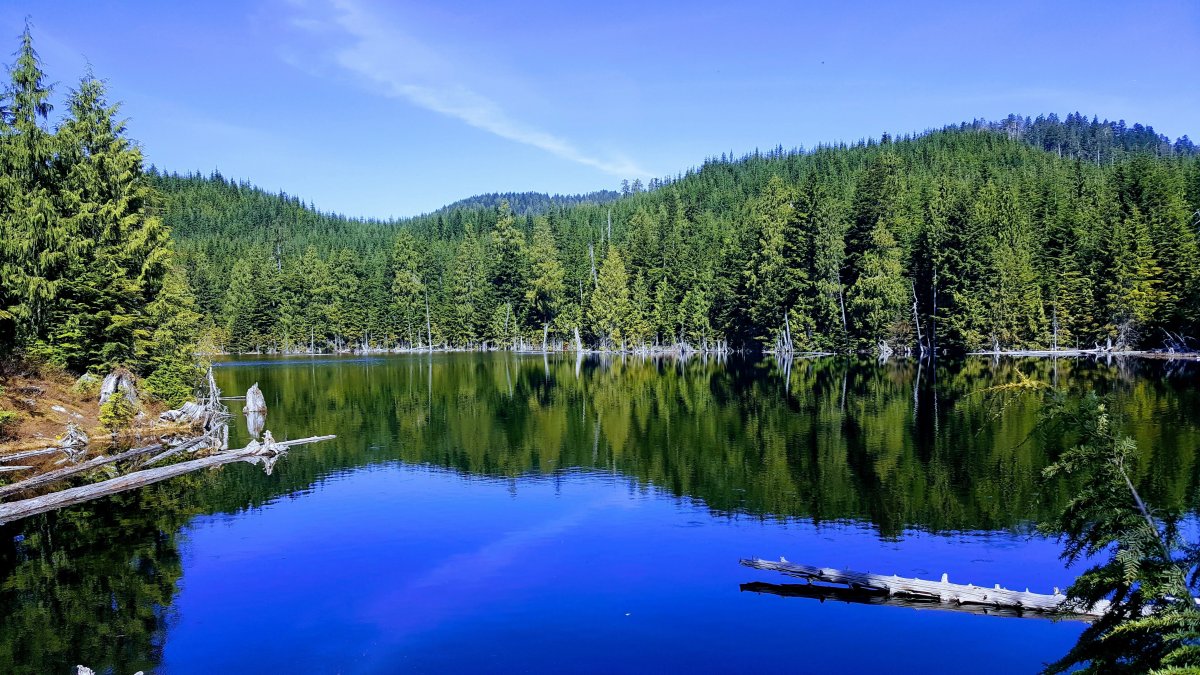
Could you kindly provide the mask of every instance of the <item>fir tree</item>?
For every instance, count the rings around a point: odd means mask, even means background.
[[[621,345],[625,339],[629,325],[631,306],[627,271],[622,257],[616,247],[610,246],[599,271],[598,282],[592,294],[589,309],[589,318],[593,328],[602,346],[612,348]]]
[[[748,312],[758,340],[765,345],[773,344],[784,330],[784,316],[792,310],[805,281],[803,269],[789,260],[793,240],[787,235],[798,238],[804,235],[796,233],[795,193],[777,176],[772,176],[762,195],[750,204],[751,225],[757,233],[758,243],[746,272]]]
[[[881,342],[891,342],[901,335],[900,325],[904,319],[904,304],[908,291],[902,275],[903,269],[900,250],[888,228],[880,221],[870,235],[871,247],[865,250],[858,259],[859,270],[855,284],[848,291],[848,310],[860,342],[860,348],[873,349]]]
[[[564,301],[565,285],[565,272],[559,260],[559,253],[549,221],[543,217],[534,218],[533,239],[529,257],[531,261],[531,268],[528,276],[529,280],[524,299],[533,325],[546,327],[553,323]]]
[[[392,248],[392,265],[394,272],[391,288],[391,302],[394,313],[396,328],[403,341],[411,347],[424,342],[425,334],[425,300],[427,296],[427,289],[421,275],[423,265],[416,247],[416,241],[410,231],[401,229]]]

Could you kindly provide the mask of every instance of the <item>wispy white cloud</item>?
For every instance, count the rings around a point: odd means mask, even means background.
[[[452,62],[437,51],[355,0],[330,0],[333,22],[350,42],[333,47],[332,58],[337,67],[378,85],[386,95],[461,121],[471,126],[505,139],[540,149],[557,157],[596,169],[618,177],[637,177],[651,175],[630,159],[617,155],[604,157],[585,151],[567,139],[515,119],[494,100],[476,91],[461,81]],[[315,31],[321,23],[305,17],[295,17],[292,23],[299,28]]]

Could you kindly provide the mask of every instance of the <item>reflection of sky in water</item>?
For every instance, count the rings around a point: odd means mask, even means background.
[[[32,537],[8,553],[9,583],[35,583],[36,592],[0,588],[9,623],[0,623],[0,644],[45,644],[55,666],[86,653],[97,668],[119,648],[150,670],[163,637],[162,672],[676,672],[846,672],[958,670],[1029,673],[1066,652],[1083,625],[742,593],[745,582],[792,583],[790,577],[742,568],[739,558],[757,556],[880,573],[1048,591],[1067,585],[1078,571],[1063,569],[1055,542],[1031,534],[1031,520],[1058,507],[1072,490],[1061,484],[1040,500],[1039,475],[1052,451],[1031,435],[1037,406],[1015,402],[1000,409],[973,393],[1016,377],[1014,363],[979,360],[945,363],[936,374],[903,361],[880,366],[834,359],[795,362],[787,375],[773,364],[465,354],[261,357],[222,363],[215,376],[230,397],[259,381],[270,409],[264,424],[278,440],[335,432],[337,440],[294,449],[270,476],[243,464],[170,481],[124,499],[105,500],[7,528]],[[1155,505],[1191,503],[1200,433],[1195,369],[1166,369],[1159,363],[1025,362],[1017,364],[1024,375],[1117,393],[1142,451],[1141,482]],[[229,401],[235,415],[231,445],[249,440],[241,402]],[[138,624],[125,609],[166,604],[155,618]],[[105,631],[124,633],[113,648],[83,642]],[[185,522],[179,591],[175,530]],[[44,672],[32,659],[22,672]]]
[[[183,588],[175,603],[163,663],[165,672],[316,672],[467,671],[746,671],[784,668],[788,671],[926,671],[930,666],[928,649],[936,645],[939,664],[972,664],[973,671],[1028,672],[1069,649],[1082,625],[858,605],[741,593],[738,584],[755,580],[782,582],[786,578],[739,567],[738,558],[759,555],[877,572],[932,576],[947,572],[956,582],[1026,584],[1039,591],[1069,582],[1052,541],[1001,534],[932,535],[912,531],[897,541],[883,541],[869,528],[712,516],[703,507],[635,487],[625,479],[576,474],[560,480],[480,480],[391,463],[338,475],[301,498],[284,497],[247,514],[201,518],[188,529]],[[987,660],[977,659],[982,644],[992,644]]]

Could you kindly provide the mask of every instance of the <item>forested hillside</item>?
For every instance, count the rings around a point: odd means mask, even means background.
[[[674,178],[633,185],[611,203],[552,204],[523,215],[485,200],[399,222],[356,221],[314,212],[297,199],[214,178],[158,176],[166,220],[175,231],[202,309],[222,344],[235,351],[446,345],[541,343],[543,334],[569,341],[577,328],[589,345],[612,348],[685,342],[699,349],[723,339],[736,346],[841,351],[929,347],[947,351],[1088,346],[1110,340],[1120,348],[1161,346],[1171,336],[1200,334],[1200,263],[1197,259],[1197,212],[1200,208],[1200,158],[1186,136],[1173,143],[1149,127],[1086,119],[1074,113],[1061,122],[1055,116],[966,123],[911,137],[717,159]]]
[[[565,195],[530,192],[488,193],[463,199],[436,210],[434,214],[447,212],[460,209],[481,208],[497,208],[506,201],[515,215],[537,215],[559,207],[567,207],[582,204],[606,204],[619,198],[622,194],[609,190],[604,190],[578,195]]]
[[[117,107],[107,102],[104,83],[88,73],[69,92],[59,124],[49,127],[52,92],[26,27],[0,106],[0,366],[19,351],[37,364],[51,364],[77,373],[124,365],[143,375],[148,392],[172,403],[190,395],[196,371],[194,349],[199,319],[184,274],[175,266],[169,231],[153,212],[159,196],[142,171],[142,154],[126,135]]]
[[[1118,348],[1184,345],[1200,332],[1200,155],[1186,136],[1172,142],[1149,127],[1071,115],[970,122],[910,137],[713,159],[683,174],[582,196],[483,195],[423,216],[400,221],[357,220],[317,211],[298,198],[223,179],[142,171],[142,159],[99,80],[87,74],[66,98],[65,110],[51,126],[51,92],[26,30],[5,94],[0,122],[0,347],[78,372],[126,365],[149,377],[151,388],[175,399],[188,389],[190,355],[201,331],[211,347],[239,351],[535,344],[576,341],[607,349],[715,345],[797,351],[975,350],[1087,346],[1110,341]]]

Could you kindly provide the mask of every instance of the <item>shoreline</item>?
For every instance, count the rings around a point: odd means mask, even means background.
[[[392,349],[374,348],[365,350],[319,351],[210,352],[197,355],[207,358],[219,357],[276,356],[354,356],[402,354],[497,353],[524,355],[631,356],[654,357],[726,357],[731,355],[771,357],[777,360],[822,358],[826,357],[879,358],[878,354],[816,351],[779,354],[730,348],[705,350],[670,348],[635,349],[631,350],[575,349],[559,350],[438,347],[434,348],[396,348]],[[1027,350],[975,351],[937,357],[933,360],[973,357],[1060,358],[1133,358],[1170,361],[1200,361],[1200,352],[1171,352],[1148,350],[1113,351],[1101,349],[1097,350]],[[881,361],[896,360],[925,360],[929,358],[909,353],[891,355]]]

